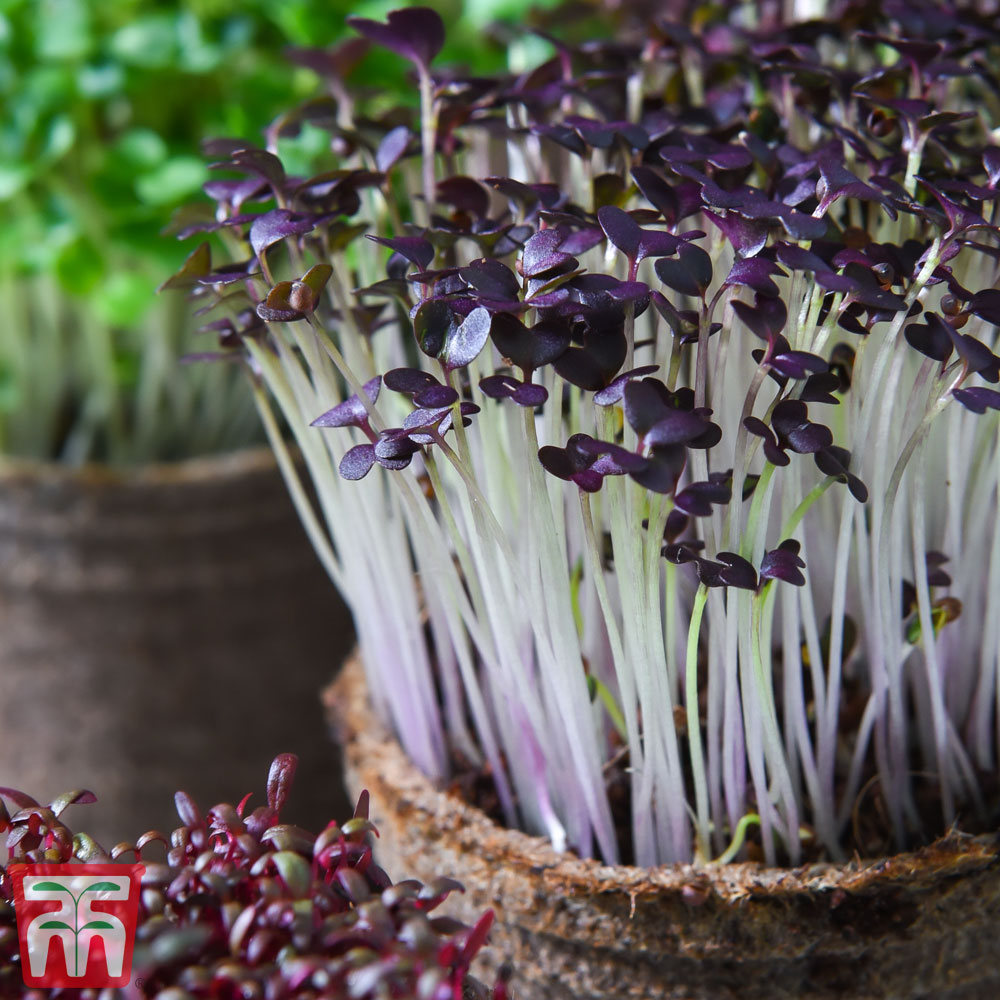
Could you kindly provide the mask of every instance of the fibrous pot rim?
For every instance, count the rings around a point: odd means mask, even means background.
[[[59,462],[0,455],[0,483],[43,483],[55,485],[77,484],[94,488],[122,486],[148,487],[166,484],[175,485],[193,484],[220,478],[234,478],[275,468],[276,462],[269,446],[261,445],[169,461],[161,461],[120,466],[94,462],[73,466]]]
[[[1000,832],[974,836],[954,830],[924,848],[873,859],[853,858],[843,863],[816,863],[796,868],[772,868],[749,862],[701,866],[690,864],[662,865],[649,870],[627,865],[611,866],[554,850],[547,839],[503,827],[448,788],[437,787],[412,764],[371,706],[363,665],[357,649],[348,658],[335,680],[322,694],[336,736],[343,745],[347,767],[355,767],[370,789],[375,824],[380,807],[409,812],[414,828],[434,830],[434,837],[454,839],[458,851],[474,851],[484,863],[535,876],[566,893],[609,893],[635,897],[707,891],[731,903],[762,896],[777,898],[832,891],[869,894],[904,884],[911,890],[1000,865]]]

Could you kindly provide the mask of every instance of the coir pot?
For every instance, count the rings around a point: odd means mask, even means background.
[[[82,809],[72,823],[108,847],[152,827],[170,830],[172,791],[181,786],[203,801],[218,801],[232,789],[254,790],[269,760],[278,752],[297,751],[302,761],[298,822],[321,821],[346,803],[336,798],[331,753],[316,698],[330,654],[344,653],[353,639],[349,618],[315,560],[269,451],[257,450],[120,472],[94,465],[74,472],[55,465],[7,461],[0,470],[0,785],[16,787],[42,800],[76,787],[93,790],[101,804]]]
[[[503,828],[452,792],[436,787],[413,766],[370,708],[362,663],[354,655],[325,694],[327,710],[343,747],[349,794],[370,790],[373,820],[381,832],[379,860],[390,873],[407,871],[419,878],[444,872],[464,883],[465,895],[453,897],[457,917],[465,919],[491,906],[498,916],[478,974],[487,982],[505,961],[513,965],[512,995],[520,1000],[610,1000],[668,998],[675,1000],[796,1000],[892,998],[899,1000],[983,1000],[1000,995],[1000,964],[996,959],[1000,917],[1000,837],[951,835],[919,851],[878,859],[783,869],[747,863],[712,866],[613,867],[555,852],[546,840]]]

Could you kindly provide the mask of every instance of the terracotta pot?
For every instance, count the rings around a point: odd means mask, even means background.
[[[95,466],[71,473],[57,466],[8,462],[0,466],[0,783],[45,799],[71,788],[90,788],[100,803],[74,808],[67,821],[108,846],[152,828],[173,829],[173,792],[183,786],[206,808],[221,800],[236,801],[249,790],[261,799],[269,764],[276,752],[295,751],[303,761],[286,818],[319,826],[346,807],[330,777],[335,762],[315,696],[330,668],[354,642],[348,616],[311,550],[269,451],[264,449],[119,473]]]
[[[554,852],[546,840],[500,828],[478,809],[435,787],[413,767],[369,707],[362,665],[354,656],[324,697],[344,749],[347,785],[352,796],[367,787],[372,796],[372,817],[380,831],[380,862],[390,874],[405,872],[422,879],[441,873],[460,879],[468,892],[453,899],[455,915],[467,920],[491,906],[498,915],[491,943],[477,972],[485,982],[505,960],[514,964],[513,996],[518,1000],[624,998],[688,1000],[807,998],[979,1000],[1000,996],[1000,965],[996,958],[1000,933],[1000,837],[949,836],[926,849],[879,860],[785,870],[744,863],[716,867],[666,866],[649,871],[627,866],[612,867]]]

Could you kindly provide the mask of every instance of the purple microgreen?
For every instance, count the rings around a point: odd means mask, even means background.
[[[969,388],[957,388],[952,391],[952,395],[955,399],[972,412],[979,414],[985,413],[988,408],[1000,410],[1000,392],[983,387],[973,387]]]
[[[679,203],[676,193],[660,172],[651,167],[645,166],[636,166],[631,169],[631,176],[639,190],[650,204],[655,207],[669,227],[673,227],[679,219]]]
[[[534,123],[531,128],[533,133],[551,141],[579,156],[584,157],[587,151],[586,144],[577,131],[564,124],[544,124]]]
[[[417,306],[412,317],[415,336],[422,352],[431,358],[438,358],[451,338],[455,336],[459,327],[455,314],[450,304],[445,299],[435,298],[424,301]]]
[[[703,298],[712,280],[713,270],[711,258],[702,248],[690,243],[684,243],[679,247],[677,260],[670,258],[659,258],[654,266],[659,279],[669,287],[680,293]]]
[[[705,517],[711,514],[713,504],[722,505],[730,502],[732,494],[731,481],[717,479],[692,483],[674,495],[674,502],[677,508],[692,516]]]
[[[386,173],[404,156],[410,144],[412,137],[411,129],[401,125],[390,130],[381,140],[376,150],[375,157],[376,167],[379,172]]]
[[[491,326],[491,316],[487,309],[477,306],[457,328],[447,336],[438,357],[445,370],[449,372],[468,365],[480,354],[488,339]]]
[[[419,451],[420,445],[409,436],[409,428],[392,428],[382,432],[374,446],[373,453],[374,460],[383,467],[391,471],[398,471],[404,469],[410,464],[413,454]],[[431,424],[424,424],[420,426],[431,426]]]
[[[825,150],[818,158],[820,177],[816,193],[820,200],[817,210],[818,215],[824,215],[833,203],[844,196],[863,201],[875,201],[881,204],[890,218],[896,219],[896,212],[888,200],[881,192],[860,180],[842,164],[842,151]]]
[[[261,260],[268,248],[290,237],[304,234],[315,229],[316,221],[312,217],[278,208],[256,217],[251,225],[249,237],[251,245],[256,256]]]
[[[570,345],[571,335],[568,325],[555,320],[551,321],[542,320],[529,329],[519,319],[506,313],[499,313],[493,317],[490,335],[494,345],[504,359],[528,373],[553,362],[563,354]]]
[[[629,214],[621,209],[613,206],[606,206],[599,209],[597,214],[598,220],[609,241],[631,262],[635,262],[638,256],[640,244],[642,237],[642,230]]]
[[[435,251],[433,245],[426,239],[422,237],[397,237],[391,238],[368,234],[367,238],[381,245],[388,247],[418,267],[419,271],[426,271],[434,259]]]
[[[516,275],[502,262],[492,259],[481,259],[459,269],[460,276],[479,293],[488,298],[498,300],[515,300],[519,297],[520,286]]]
[[[799,542],[793,539],[787,539],[779,544],[776,548],[765,553],[761,563],[760,572],[760,578],[765,579],[781,580],[796,586],[805,586],[806,580],[801,571],[806,565],[799,555],[800,547]]]
[[[777,439],[768,426],[760,419],[752,416],[744,419],[743,423],[748,432],[763,439],[763,449],[767,460],[776,466],[787,466],[790,462],[790,458],[780,446]]]
[[[772,278],[773,275],[785,275],[784,271],[771,261],[760,257],[749,259],[739,259],[735,261],[724,284],[728,286],[747,286],[760,295],[774,297],[779,296],[779,290]]]
[[[572,255],[559,249],[564,241],[564,235],[558,229],[543,229],[528,239],[524,246],[523,254],[519,267],[525,277],[534,278],[574,269],[578,263]]]
[[[360,17],[349,17],[346,23],[370,41],[387,48],[415,64],[426,72],[444,44],[445,28],[440,15],[431,8],[417,6],[390,11],[384,23]]]
[[[630,472],[631,478],[641,486],[653,492],[664,494],[673,493],[684,470],[687,460],[686,448],[682,445],[669,445],[651,448],[646,456],[646,468]]]
[[[440,385],[429,385],[428,387],[414,394],[413,399],[414,404],[424,409],[437,409],[450,406],[459,400],[459,393],[450,386]]]
[[[836,477],[839,481],[848,485],[849,490],[858,502],[865,503],[868,498],[868,491],[863,482],[849,471],[851,459],[850,452],[843,448],[835,445],[831,445],[815,453],[814,460],[818,468],[827,475]]]
[[[385,386],[393,391],[413,396],[434,387],[443,388],[442,384],[435,376],[419,369],[407,368],[399,368],[388,371],[383,378]]]
[[[787,308],[780,298],[756,295],[753,307],[741,301],[731,301],[731,307],[738,317],[760,338],[769,341],[774,341],[784,327],[788,317]]]
[[[312,421],[310,426],[319,427],[340,427],[349,426],[364,428],[368,426],[368,410],[356,394],[334,407]],[[373,406],[377,401],[383,380],[381,376],[376,376],[363,386],[363,391]]]
[[[808,421],[808,406],[800,399],[784,399],[774,408],[772,416],[772,426],[780,442],[799,454],[815,453],[833,444],[833,434],[827,427]]]
[[[498,374],[480,379],[480,389],[488,396],[495,399],[509,398],[519,405],[529,407],[537,407],[542,405],[548,400],[548,393],[544,386],[527,382],[522,382],[512,376],[502,374]]]
[[[839,406],[839,400],[832,394],[836,391],[843,391],[843,386],[837,374],[830,370],[824,370],[817,373],[809,375],[799,393],[799,398],[806,403],[813,402]]]
[[[768,235],[768,225],[763,222],[744,218],[735,212],[728,212],[722,216],[705,208],[703,213],[717,226],[739,255],[743,258],[753,258],[766,246]]]
[[[948,325],[941,317],[934,313],[926,313],[924,317],[925,323],[910,323],[904,329],[904,335],[907,341],[915,350],[932,359],[944,363],[951,356],[953,348],[952,340],[948,332]]]
[[[612,405],[622,401],[626,385],[634,379],[651,374],[658,370],[659,365],[647,365],[619,374],[608,386],[593,395],[595,404],[603,407]]]
[[[488,191],[477,181],[472,178],[464,176],[453,176],[437,182],[436,193],[437,199],[440,203],[452,206],[459,213],[463,213],[476,219],[485,219],[489,213],[490,199]]]
[[[189,288],[195,284],[202,278],[209,276],[212,270],[211,257],[211,249],[209,243],[203,242],[193,251],[186,258],[180,269],[158,287],[157,291],[185,289]]]
[[[303,319],[304,315],[302,310],[294,307],[291,302],[293,283],[289,281],[282,281],[271,288],[264,302],[258,304],[256,311],[258,316],[267,322],[290,322]]]
[[[695,563],[696,571],[700,582],[709,588],[730,586],[741,589],[756,590],[758,585],[757,573],[750,562],[736,553],[722,551],[716,554],[716,560],[696,558]]]

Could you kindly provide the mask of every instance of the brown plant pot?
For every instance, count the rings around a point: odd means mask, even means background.
[[[923,850],[873,861],[777,870],[750,863],[703,868],[685,865],[656,868],[613,867],[555,852],[546,840],[502,828],[452,793],[438,789],[415,769],[369,707],[362,665],[354,655],[323,697],[337,735],[342,741],[349,794],[369,789],[381,863],[392,877],[449,875],[463,882],[467,893],[448,900],[456,917],[469,921],[491,906],[497,917],[489,946],[475,972],[488,983],[505,960],[514,964],[514,1000],[623,1000],[627,998],[693,1000],[808,998],[984,1000],[1000,996],[1000,836],[950,836]]]
[[[261,802],[270,759],[279,752],[298,752],[302,764],[286,818],[319,827],[346,808],[316,693],[354,641],[349,618],[310,548],[269,450],[255,450],[120,473],[96,466],[72,472],[53,465],[9,461],[0,466],[0,785],[17,787],[43,801],[71,788],[88,788],[98,795],[99,804],[74,807],[67,822],[108,846],[154,828],[169,831],[176,823],[172,793],[182,786],[204,807],[238,799],[251,790]]]

